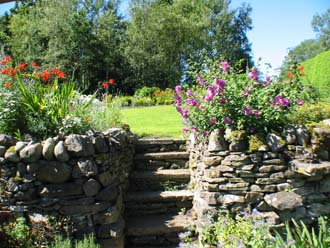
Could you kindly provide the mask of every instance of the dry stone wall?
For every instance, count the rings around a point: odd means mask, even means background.
[[[10,211],[28,218],[29,222],[39,221],[48,222],[47,217],[67,217],[72,227],[72,236],[81,237],[85,234],[93,233],[103,247],[123,247],[124,222],[123,217],[123,201],[122,197],[128,186],[128,175],[133,163],[135,137],[132,133],[118,129],[111,129],[105,132],[87,135],[70,135],[63,137],[50,138],[41,142],[27,142],[19,141],[12,137],[5,135],[0,135],[0,147],[1,183],[0,188],[2,211]]]
[[[315,220],[318,216],[330,214],[330,173],[329,150],[330,128],[313,127],[310,132],[303,126],[287,126],[281,135],[270,132],[263,141],[259,143],[250,138],[250,145],[243,133],[237,132],[216,130],[210,134],[209,139],[203,139],[192,133],[189,140],[190,158],[190,166],[192,170],[192,183],[194,187],[194,198],[193,205],[197,226],[202,225],[205,216],[220,210],[228,210],[234,214],[250,213],[258,217],[266,219],[270,224],[276,226],[292,218],[299,219],[309,223]]]

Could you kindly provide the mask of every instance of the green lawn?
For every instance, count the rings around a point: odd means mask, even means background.
[[[129,125],[132,132],[140,136],[155,137],[178,137],[182,136],[182,130],[181,132],[183,126],[181,116],[177,112],[174,106],[155,106],[151,107],[146,107],[128,108],[122,110],[123,118],[123,122]]]

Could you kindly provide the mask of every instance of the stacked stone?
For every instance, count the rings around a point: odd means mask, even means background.
[[[233,214],[252,213],[259,218],[263,218],[273,225],[281,224],[292,218],[299,219],[309,223],[315,220],[318,216],[330,214],[330,200],[328,196],[330,192],[330,162],[320,161],[315,161],[310,153],[310,135],[304,126],[287,126],[283,133],[283,137],[273,133],[267,134],[265,145],[260,146],[258,150],[253,152],[247,152],[247,142],[243,140],[237,140],[230,143],[224,139],[224,133],[218,130],[213,131],[206,142],[192,134],[190,140],[190,164],[193,171],[192,182],[195,186],[194,199],[194,210],[197,220],[197,226],[202,225],[206,213],[218,211],[219,209],[228,210]]]
[[[111,129],[105,132],[89,135],[70,135],[63,137],[50,138],[41,142],[28,142],[18,141],[14,138],[7,135],[0,134],[1,189],[1,205],[6,209],[28,217],[31,221],[35,220],[34,216],[42,216],[43,221],[48,215],[58,217],[63,216],[69,218],[74,230],[73,235],[78,238],[85,234],[93,233],[103,247],[123,247],[123,238],[124,222],[122,217],[123,203],[122,196],[127,187],[129,172],[131,168],[134,154],[134,134],[118,129]]]

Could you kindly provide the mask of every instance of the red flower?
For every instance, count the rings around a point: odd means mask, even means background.
[[[304,66],[300,66],[296,69],[299,71],[300,71],[304,70]]]
[[[2,68],[1,74],[5,75],[8,74],[8,73],[10,69],[11,68],[4,68],[3,70]]]
[[[24,70],[27,66],[27,64],[26,63],[22,63],[18,66],[19,70]]]
[[[38,66],[38,64],[36,62],[32,62],[31,66],[32,64],[32,67],[37,68]]]
[[[114,85],[115,84],[115,80],[113,79],[109,79],[109,83],[110,85]]]
[[[49,80],[50,74],[49,70],[47,69],[43,71],[42,76],[42,81],[47,82]]]
[[[55,76],[56,74],[56,77],[61,78],[65,78],[65,73],[56,68],[52,68],[51,71],[52,71]]]
[[[293,73],[289,72],[287,75],[288,78],[292,78],[294,76]]]
[[[102,82],[102,84],[101,84],[103,88],[107,89],[109,86],[108,82]]]
[[[12,83],[10,82],[5,82],[4,85],[6,88],[10,88],[12,85]]]
[[[17,69],[15,68],[10,68],[8,74],[7,75],[11,77],[15,76],[17,72]]]
[[[12,59],[10,56],[5,56],[1,62],[2,65],[4,65],[13,60]]]

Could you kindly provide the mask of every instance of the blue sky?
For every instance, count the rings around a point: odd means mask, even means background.
[[[262,58],[262,63],[270,63],[273,69],[278,68],[282,63],[284,58],[288,52],[288,49],[297,45],[301,42],[307,39],[312,39],[316,38],[316,34],[312,31],[311,23],[312,19],[315,14],[323,14],[330,6],[330,0],[232,0],[232,4],[233,8],[240,6],[244,1],[252,6],[252,12],[251,16],[253,23],[253,29],[248,32],[248,37],[252,45],[252,50],[254,59],[257,63],[258,58]],[[0,5],[0,14],[9,9],[14,4],[12,3]],[[122,0],[121,10],[124,15],[128,7],[127,0]]]

